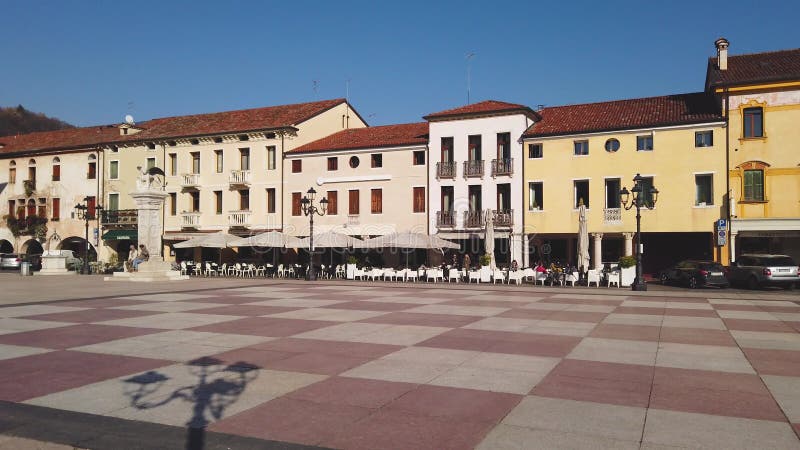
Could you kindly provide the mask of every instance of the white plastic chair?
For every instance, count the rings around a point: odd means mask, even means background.
[[[522,270],[522,274],[525,279],[529,281],[534,281],[536,277],[536,273],[533,268],[525,268],[523,269]]]
[[[500,283],[501,281],[501,284],[505,282],[505,275],[504,271],[498,268],[495,268],[492,274],[493,282],[495,285],[499,279]]]
[[[217,268],[217,274],[218,276],[222,276],[226,275],[227,269],[227,263],[223,263],[222,265]]]
[[[438,280],[441,276],[438,269],[427,269],[426,274],[426,281],[430,281],[432,280],[435,282],[439,281]]]
[[[193,271],[195,276],[198,276],[202,275],[202,269],[203,271],[202,263],[197,263],[194,267]]]
[[[376,281],[376,279],[380,279],[383,275],[383,269],[379,269],[373,268],[375,269],[372,269],[369,275],[369,279],[373,281]]]
[[[600,281],[600,276],[599,272],[595,269],[592,269],[587,272],[587,287],[591,285],[591,283],[595,283],[595,287],[599,287]]]
[[[205,262],[204,265],[205,265],[204,276],[209,277],[217,275],[217,271],[213,269],[211,263],[209,262]]]
[[[480,271],[476,270],[470,270],[469,273],[468,283],[470,283],[474,280],[476,283],[480,283]]]
[[[337,265],[335,271],[335,277],[338,278],[344,278],[345,276],[345,267],[341,265]]]
[[[543,287],[547,278],[547,273],[545,272],[540,272],[536,271],[535,274],[534,279],[534,283],[535,285],[541,283]]]
[[[181,275],[187,275],[188,269],[185,261],[181,261],[180,264],[180,271]]]
[[[457,269],[453,268],[450,268],[448,272],[448,280],[446,281],[450,282],[451,280],[455,280],[456,283],[460,282],[461,276],[461,271]]]
[[[418,273],[416,270],[406,269],[405,276],[405,281],[407,282],[412,281],[414,282],[418,281]]]
[[[398,275],[394,268],[387,268],[383,270],[383,280],[385,281],[389,280],[390,281],[394,281],[397,277]]]
[[[570,273],[565,276],[565,283],[567,283],[574,287],[575,286],[575,282],[578,281],[579,276],[578,272],[572,272],[574,273]]]
[[[613,272],[608,273],[607,283],[607,287],[609,287],[613,284],[615,284],[619,289],[620,285],[620,284],[619,280],[620,276],[619,272],[615,271],[611,271]]]
[[[516,270],[518,271],[513,271],[509,272],[507,281],[509,285],[513,280],[517,285],[521,284],[524,277],[524,273],[522,271]]]
[[[356,268],[354,270],[354,279],[358,279],[362,281],[363,281],[365,276],[367,276],[367,275],[364,269]]]
[[[237,262],[236,264],[232,264],[227,267],[227,275],[230,276],[236,275],[238,268],[239,264]]]

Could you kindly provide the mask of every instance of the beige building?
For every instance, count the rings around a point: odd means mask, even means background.
[[[370,237],[405,231],[427,233],[427,123],[413,123],[346,130],[286,152],[285,164],[285,231],[298,236],[307,236],[309,232],[309,218],[302,213],[301,200],[312,187],[317,193],[317,199],[327,198],[329,207],[325,216],[315,218],[315,233],[330,231],[361,237]]]

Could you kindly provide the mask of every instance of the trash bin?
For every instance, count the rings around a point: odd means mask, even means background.
[[[32,275],[31,264],[30,262],[21,262],[20,265],[20,275],[24,276],[28,276]]]

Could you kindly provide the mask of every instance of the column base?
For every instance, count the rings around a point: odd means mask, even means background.
[[[137,272],[116,272],[110,277],[104,277],[104,281],[128,281],[141,282],[164,281],[174,281],[189,280],[189,275],[181,275],[180,271],[172,270],[171,263],[163,261],[162,257],[158,257],[145,262],[139,263]]]
[[[647,286],[645,282],[644,281],[637,278],[637,280],[636,278],[631,286],[631,290],[634,291],[647,291]]]

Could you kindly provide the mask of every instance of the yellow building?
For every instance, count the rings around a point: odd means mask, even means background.
[[[723,112],[728,117],[727,142],[728,167],[730,176],[730,260],[735,261],[737,256],[744,253],[782,253],[800,259],[800,62],[800,49],[742,55],[728,56],[728,40],[720,39],[715,42],[718,56],[709,59],[706,78],[707,90],[717,95],[720,100]]]
[[[713,96],[703,92],[677,95],[545,108],[537,112],[539,118],[524,134],[525,232],[530,261],[554,259],[563,262],[576,262],[578,222],[578,207],[581,202],[587,207],[588,230],[592,238],[590,249],[592,267],[598,267],[604,262],[615,262],[623,255],[631,255],[636,227],[635,210],[626,211],[620,203],[619,193],[622,187],[632,188],[632,178],[638,173],[660,191],[654,209],[642,210],[642,234],[645,273],[653,273],[681,258],[719,258],[714,239],[714,222],[724,216],[722,207],[726,181],[724,123]]]

